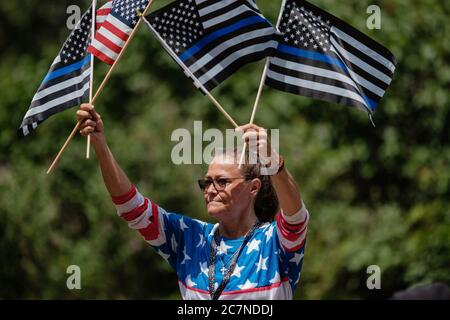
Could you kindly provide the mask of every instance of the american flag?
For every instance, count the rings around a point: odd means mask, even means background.
[[[90,42],[92,21],[92,6],[88,11],[84,14],[65,42],[62,48],[52,64],[49,71],[44,79],[35,95],[19,129],[21,135],[26,136],[42,122],[49,117],[54,114],[87,101],[89,97],[90,74],[91,72],[90,64],[92,57],[87,52],[87,47]]]
[[[98,31],[105,21],[107,17],[111,11],[112,7],[112,0],[109,0],[101,7],[96,11],[96,31]]]
[[[283,35],[275,57],[271,58],[265,83],[273,88],[292,93],[346,105],[353,106],[366,111],[371,115],[378,105],[393,77],[396,62],[392,52],[341,20],[305,1],[299,0],[286,0],[279,28]]]
[[[113,0],[111,4],[110,12],[97,32],[91,45],[89,46],[88,51],[107,64],[112,65],[120,53],[138,20],[138,18],[136,10],[144,11],[149,1],[150,0]]]
[[[181,0],[170,4],[150,15],[147,21],[149,27],[177,62],[193,80],[195,84],[207,90],[211,90],[244,65],[258,60],[273,54],[278,41],[274,38],[278,31],[259,13],[254,2],[250,0]]]

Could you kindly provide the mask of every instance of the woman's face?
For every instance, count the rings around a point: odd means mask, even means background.
[[[215,181],[205,188],[204,196],[207,207],[208,214],[219,220],[235,218],[252,207],[253,203],[253,199],[257,194],[260,187],[260,179],[254,179],[250,181],[245,180],[244,176],[236,164],[225,161],[221,158],[215,158],[209,166],[205,179],[209,181]]]

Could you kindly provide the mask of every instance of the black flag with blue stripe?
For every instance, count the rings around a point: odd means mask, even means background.
[[[202,87],[208,91],[213,89],[245,64],[273,55],[278,42],[277,31],[265,17],[260,13],[253,0],[179,0],[151,14],[146,20],[149,27],[176,61],[193,80],[197,87]]]
[[[279,27],[283,35],[274,58],[271,57],[265,84],[279,90],[305,96],[355,107],[368,112],[370,116],[378,106],[383,95],[391,82],[395,69],[396,61],[393,55],[389,50],[341,20],[305,1],[299,0],[285,0]]]
[[[33,98],[29,109],[25,115],[19,130],[21,135],[26,136],[42,122],[49,117],[54,114],[88,101],[89,97],[90,76],[91,70],[90,65],[91,59],[91,55],[87,53],[87,48],[90,43],[92,20],[91,8],[82,16],[76,27],[68,37],[59,53],[51,65],[50,69]]]

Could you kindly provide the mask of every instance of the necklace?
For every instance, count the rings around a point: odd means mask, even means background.
[[[222,276],[224,276],[227,270],[227,267],[226,267],[238,252],[240,248],[240,247],[227,259],[226,263],[223,258],[219,255],[220,259],[221,260],[223,265],[221,269],[220,270],[222,274]]]
[[[226,285],[229,281],[233,272],[238,258],[243,249],[251,238],[258,227],[262,224],[258,219],[246,235],[242,243],[236,252],[233,254],[229,268],[226,268],[225,265],[221,268],[221,271],[224,276],[222,281],[216,290],[214,288],[215,277],[216,257],[218,230],[217,228],[211,241],[210,262],[208,273],[209,285],[209,292],[212,300],[217,300],[220,296]]]

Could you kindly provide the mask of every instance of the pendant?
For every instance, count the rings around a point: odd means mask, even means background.
[[[220,270],[221,271],[223,276],[224,276],[227,270],[224,265]]]

